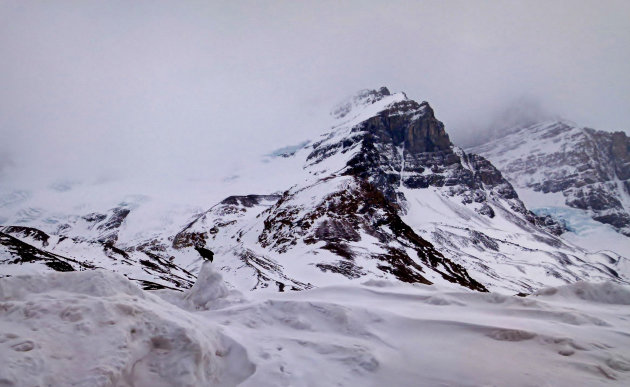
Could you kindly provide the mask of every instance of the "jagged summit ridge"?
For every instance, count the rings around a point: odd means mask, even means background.
[[[381,140],[389,140],[396,146],[404,146],[411,152],[433,151],[435,149],[445,149],[451,146],[450,140],[444,129],[444,125],[436,119],[433,110],[427,101],[419,103],[409,99],[404,92],[392,94],[386,87],[382,87],[378,90],[362,90],[349,100],[337,106],[331,114],[342,121],[334,127],[333,133],[350,128],[354,133],[365,129],[380,137]],[[365,122],[369,126],[363,129],[354,127]],[[389,122],[379,122],[384,120]]]
[[[337,119],[341,119],[347,116],[354,109],[361,108],[379,101],[386,97],[391,96],[390,90],[386,87],[382,87],[377,90],[365,89],[361,90],[351,97],[336,105],[332,110],[330,114]]]

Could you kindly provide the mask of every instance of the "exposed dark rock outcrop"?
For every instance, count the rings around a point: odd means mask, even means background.
[[[9,255],[1,257],[3,264],[15,264],[17,265],[27,263],[41,263],[53,270],[58,271],[72,271],[86,269],[93,269],[94,266],[65,257],[47,252],[24,242],[14,237],[3,232],[0,232],[0,245],[8,250]]]
[[[397,206],[386,198],[380,190],[366,180],[354,178],[353,183],[347,185],[343,190],[333,191],[311,207],[305,209],[295,205],[296,197],[302,190],[287,191],[277,203],[264,212],[264,228],[258,239],[260,245],[282,253],[286,252],[300,241],[310,244],[323,242],[322,248],[333,252],[345,259],[336,265],[326,264],[317,265],[323,270],[328,270],[345,275],[349,278],[355,278],[363,270],[353,264],[355,253],[349,242],[358,242],[362,233],[377,238],[386,253],[372,254],[371,258],[381,261],[378,265],[379,269],[394,275],[403,282],[432,283],[426,277],[427,268],[438,273],[442,278],[476,290],[485,290],[484,286],[470,277],[464,268],[446,258],[427,241],[416,234],[399,216]],[[414,250],[416,257],[409,257],[407,249]],[[334,184],[325,181],[317,184]],[[311,186],[302,189],[309,190]]]
[[[44,247],[48,246],[49,235],[38,229],[30,227],[18,226],[8,226],[4,227],[0,227],[0,231],[4,232],[8,234],[18,235],[27,238],[31,238],[36,241],[41,242]]]
[[[212,262],[214,258],[214,253],[210,250],[203,247],[197,246],[195,246],[195,249],[203,259],[208,261]]]
[[[120,227],[131,211],[127,208],[122,208],[120,207],[112,209],[111,214],[105,221],[104,223],[98,225],[97,229],[103,232],[99,239],[100,242],[107,243],[107,242],[114,243],[118,240],[118,231]]]
[[[178,233],[174,236],[172,245],[175,249],[179,249],[201,245],[205,245],[209,235],[216,234],[220,228],[234,223],[234,220],[223,222],[219,221],[208,230],[198,231],[193,230],[193,226],[202,219],[212,214],[220,216],[233,215],[237,215],[247,212],[247,210],[259,205],[263,202],[275,202],[280,199],[280,195],[246,195],[242,196],[230,196],[208,210],[198,216]]]

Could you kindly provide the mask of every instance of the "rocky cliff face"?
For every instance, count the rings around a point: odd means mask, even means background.
[[[527,189],[544,194],[562,194],[566,206],[587,211],[594,220],[611,225],[622,234],[630,236],[630,138],[623,132],[610,133],[577,126],[569,122],[553,121],[533,125],[515,130],[510,134],[473,149],[487,157],[498,166],[513,184],[520,189]]]
[[[350,130],[337,129],[342,135],[332,134],[312,145],[312,151],[307,157],[308,166],[312,167],[333,157],[337,154],[349,152],[353,156],[339,167],[343,174],[354,176],[365,179],[377,187],[390,201],[398,204],[404,212],[407,202],[400,188],[421,189],[432,187],[443,188],[452,196],[460,197],[464,204],[478,203],[474,211],[493,218],[494,212],[487,202],[488,191],[501,198],[509,201],[513,210],[524,215],[531,223],[545,227],[555,235],[564,232],[562,225],[549,218],[538,217],[525,208],[512,186],[491,163],[479,155],[467,153],[451,144],[442,122],[436,119],[434,112],[428,102],[418,103],[409,99],[402,93],[402,98],[396,99],[373,116],[352,126]],[[365,96],[364,105],[372,105],[390,95],[386,88],[387,94],[373,90],[359,94]],[[356,98],[353,105],[359,105]]]

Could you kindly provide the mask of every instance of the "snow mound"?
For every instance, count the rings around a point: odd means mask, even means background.
[[[242,295],[237,291],[230,291],[226,286],[221,274],[214,270],[214,266],[211,262],[205,261],[202,266],[196,281],[192,288],[185,292],[183,299],[187,303],[186,307],[199,310],[205,310],[222,306],[229,304],[231,300],[226,299],[242,298]]]
[[[110,297],[118,295],[123,295],[143,298],[145,294],[141,289],[121,275],[117,275],[109,271],[103,270],[90,270],[92,271],[77,272],[72,276],[68,276],[61,273],[53,273],[49,275],[33,276],[18,276],[3,280],[0,284],[0,300],[18,300],[22,301],[37,294],[44,293],[49,294],[59,292],[73,293],[78,295],[100,297]]]
[[[585,301],[589,302],[607,304],[613,304],[630,305],[630,289],[626,286],[621,285],[610,282],[592,283],[582,281],[565,286],[544,288],[533,294],[536,296],[559,299]]]
[[[253,373],[255,368],[243,347],[227,336],[215,325],[141,290],[121,275],[105,271],[90,271],[0,278],[0,385],[5,386],[165,386],[236,385]]]

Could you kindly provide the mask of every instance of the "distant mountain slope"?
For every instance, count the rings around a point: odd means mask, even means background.
[[[520,128],[512,128],[509,134],[472,149],[470,151],[481,154],[497,165],[519,192],[527,198],[531,197],[532,205],[539,207],[565,206],[583,211],[596,221],[610,225],[623,235],[630,236],[630,138],[623,132],[610,133],[581,127],[565,121],[550,121]]]
[[[116,246],[117,232],[123,221],[119,216],[123,211],[114,208],[109,216],[90,214],[80,221],[88,223],[87,229],[94,230],[95,234],[92,238],[86,236],[83,228],[76,229],[67,224],[60,226],[58,234],[50,235],[36,228],[20,226],[0,226],[0,262],[3,266],[0,271],[0,276],[6,276],[50,270],[59,271],[75,271],[104,268],[120,273],[137,282],[145,289],[154,289],[167,287],[184,288],[191,286],[195,278],[193,274],[183,269],[173,262],[173,258],[164,257],[149,251],[142,245],[130,248],[123,249]],[[159,246],[151,246],[155,250],[159,250]]]

